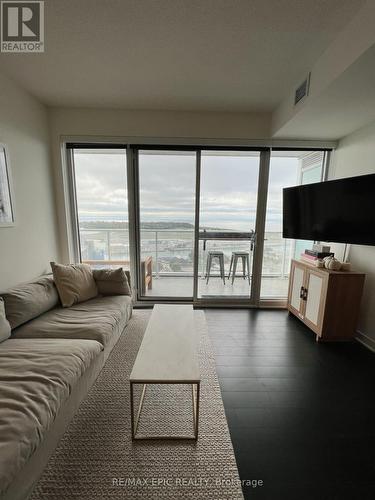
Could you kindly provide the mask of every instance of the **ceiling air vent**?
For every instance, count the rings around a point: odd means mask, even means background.
[[[310,76],[310,72],[305,79],[298,87],[295,92],[295,96],[294,105],[298,103],[303,99],[309,94]]]

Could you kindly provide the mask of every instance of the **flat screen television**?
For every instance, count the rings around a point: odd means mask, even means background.
[[[375,245],[375,174],[366,175],[287,188],[283,189],[283,237],[287,238],[358,244],[363,245]]]

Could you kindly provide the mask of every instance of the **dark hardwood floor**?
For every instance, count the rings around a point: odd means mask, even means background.
[[[241,479],[261,479],[265,485],[256,488],[244,487],[245,499],[307,500],[334,499],[366,500],[375,498],[375,355],[356,342],[343,344],[316,344],[314,334],[295,318],[284,311],[270,310],[225,310],[205,309],[209,331],[216,352],[217,368],[230,431]]]

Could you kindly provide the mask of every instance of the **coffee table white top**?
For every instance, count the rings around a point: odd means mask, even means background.
[[[198,334],[195,326],[193,309],[192,305],[155,305],[130,376],[130,381],[140,383],[194,383],[200,381],[200,375],[197,350],[198,340]]]

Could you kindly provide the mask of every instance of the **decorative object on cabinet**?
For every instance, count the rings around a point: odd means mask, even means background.
[[[365,277],[365,274],[347,271],[336,271],[324,268],[318,268],[312,264],[305,262],[294,260],[292,262],[289,283],[288,301],[287,305],[289,312],[296,316],[315,333],[317,341],[335,341],[352,340],[355,335]]]
[[[314,243],[313,246],[312,250],[319,253],[329,253],[331,252],[331,248],[330,246],[316,243]]]
[[[341,270],[342,264],[339,260],[334,257],[329,256],[324,259],[324,267],[327,269],[337,271]]]
[[[316,250],[305,249],[305,251],[301,254],[300,259],[307,262],[312,264],[316,267],[324,267],[324,263],[326,259],[334,257],[334,253],[329,251],[325,251],[323,252]],[[317,249],[322,248],[326,250],[330,248],[331,247],[319,247],[319,245]]]

